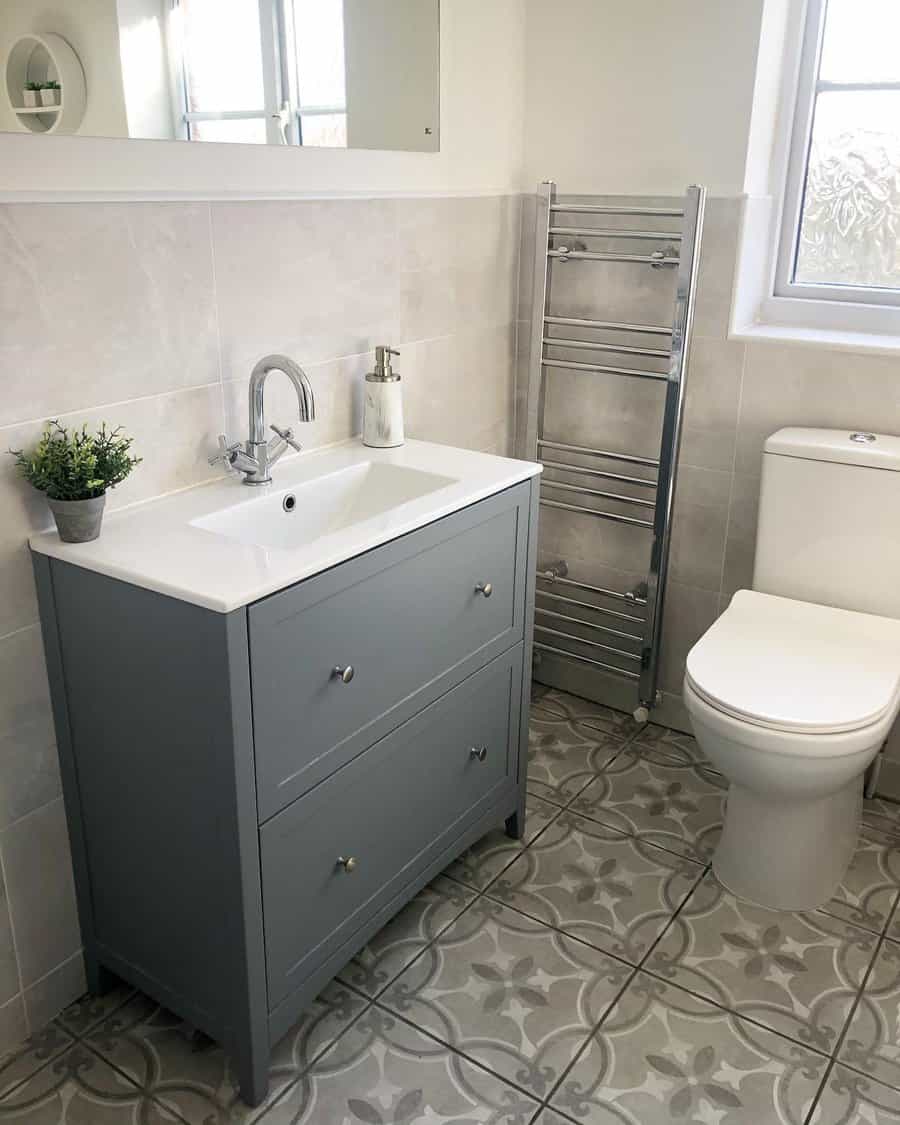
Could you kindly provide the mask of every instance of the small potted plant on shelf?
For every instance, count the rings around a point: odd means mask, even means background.
[[[35,108],[41,103],[41,84],[36,82],[27,82],[23,90],[23,106],[26,108]]]
[[[99,536],[107,490],[122,482],[142,459],[131,456],[132,439],[124,436],[120,427],[109,431],[104,422],[97,433],[89,433],[86,425],[71,432],[57,421],[53,420],[46,424],[40,441],[31,453],[11,450],[21,474],[37,489],[45,493],[61,539],[70,543],[89,542]]]
[[[60,104],[61,100],[61,87],[58,81],[52,80],[43,83],[40,90],[41,104],[44,106],[56,106]]]

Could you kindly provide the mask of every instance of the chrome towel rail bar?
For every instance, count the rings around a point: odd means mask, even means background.
[[[624,659],[640,662],[640,656],[636,654],[607,645],[572,634],[537,624],[535,624],[535,630],[539,630],[543,633],[563,639],[574,641],[580,644],[605,651]]]
[[[647,255],[616,253],[611,252],[607,253],[573,250],[562,247],[547,250],[547,257],[565,262],[573,260],[612,262],[620,262],[636,264],[645,264],[658,267],[673,267],[678,265],[680,259],[676,256],[667,255],[661,252]]]
[[[581,514],[584,514],[623,524],[637,526],[648,529],[653,529],[653,521],[630,517],[583,506],[570,504],[540,497],[540,505]]]
[[[551,203],[549,209],[552,213],[593,214],[669,217],[678,218],[684,217],[684,210],[679,208],[653,207],[646,207],[626,205],[621,206],[602,204],[569,203],[555,199]]]
[[[580,618],[556,612],[537,605],[534,611],[566,621],[572,622],[622,639],[640,643],[642,639],[641,635],[627,632]],[[571,604],[592,610],[597,609],[589,603],[579,602],[539,590],[538,595],[547,598],[554,598],[562,601],[567,604]]]
[[[606,471],[584,466],[573,465],[562,462],[552,461],[541,457],[541,463],[548,468],[597,477],[643,487],[656,488],[656,481]]]
[[[544,315],[543,320],[544,324],[551,324],[600,330],[621,331],[672,336],[672,328],[667,326],[635,324],[618,322],[601,321],[582,318],[548,315]]]
[[[590,488],[583,486],[565,483],[549,479],[542,478],[542,487],[559,489],[576,493],[654,509],[656,505],[654,501]]]
[[[631,592],[624,592],[616,591],[583,582],[552,572],[538,571],[537,579],[589,592],[616,600],[621,600],[638,607],[646,605],[646,599],[638,596]],[[622,614],[620,616],[632,621],[642,621],[645,619],[639,617]]]
[[[543,341],[544,345],[595,351],[609,352],[655,358],[669,359],[671,352],[667,349],[643,348],[629,345],[559,338],[547,336]]]
[[[542,643],[535,642],[533,647],[537,650],[576,660],[636,681],[640,679],[639,674],[630,670],[621,668],[575,653],[564,650]]]
[[[605,374],[611,374],[630,377],[667,382],[668,375],[664,373],[606,365],[592,364],[584,362],[571,360],[560,360],[544,357],[542,363],[544,367],[564,369]]]
[[[650,467],[658,467],[659,463],[658,459],[629,454],[607,451],[549,440],[541,437],[537,441],[538,446],[576,453],[595,456],[610,460],[644,465]]]
[[[579,227],[551,226],[549,232],[552,236],[567,235],[607,238],[629,239],[655,241],[679,241],[683,238],[681,232],[655,231],[647,231],[626,229]]]

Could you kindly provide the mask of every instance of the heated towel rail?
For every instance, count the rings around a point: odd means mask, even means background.
[[[644,722],[661,697],[658,688],[663,615],[677,467],[706,189],[690,186],[680,207],[621,206],[580,197],[576,201],[560,198],[552,181],[538,187],[535,226],[534,288],[528,384],[529,404],[525,454],[544,465],[540,505],[641,529],[652,537],[646,581],[625,592],[572,579],[564,560],[538,570],[535,649],[632,682],[637,690],[636,719]],[[546,390],[554,370],[567,370],[608,377],[655,381],[666,386],[657,456],[599,447],[610,443],[599,437],[589,445],[550,439],[544,432]],[[678,270],[672,323],[663,325],[556,315],[551,310],[551,270],[554,264],[612,262],[659,270]],[[656,228],[579,225],[581,215],[652,221]],[[658,372],[634,365],[638,358],[660,361],[667,369]],[[589,249],[599,243],[624,243],[627,249]],[[680,220],[680,230],[664,230],[661,220]],[[586,354],[588,359],[556,358],[554,352]],[[582,485],[556,479],[560,473],[582,479]],[[569,328],[574,338],[552,334]],[[621,605],[616,610],[589,598]],[[623,338],[639,339],[642,343],[622,343]],[[595,331],[613,339],[594,339]]]

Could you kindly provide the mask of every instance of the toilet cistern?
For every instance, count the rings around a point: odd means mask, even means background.
[[[240,442],[230,443],[224,434],[219,436],[219,453],[209,459],[210,466],[221,462],[229,472],[243,473],[243,484],[258,485],[272,482],[271,469],[290,447],[300,452],[301,447],[291,428],[282,429],[273,424],[268,427],[276,434],[276,438],[267,440],[264,410],[264,391],[267,378],[271,371],[279,371],[286,375],[293,385],[297,395],[300,422],[315,421],[315,400],[313,391],[305,372],[295,361],[282,354],[271,354],[260,359],[252,370],[249,387],[249,438],[244,446]]]

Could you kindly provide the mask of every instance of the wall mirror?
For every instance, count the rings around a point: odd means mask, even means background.
[[[5,98],[0,93],[0,130],[19,132],[215,142],[418,151],[439,150],[439,0],[56,0],[0,0],[0,56],[5,68]]]

